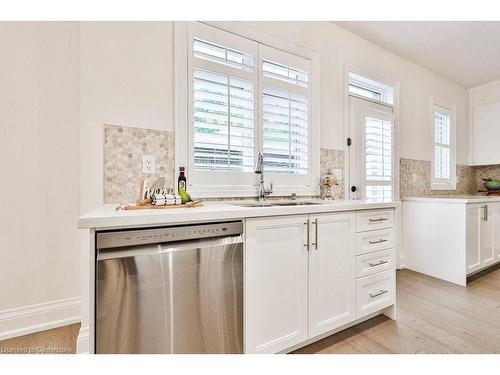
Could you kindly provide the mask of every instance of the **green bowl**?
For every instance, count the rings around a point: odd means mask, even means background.
[[[500,182],[494,181],[496,182],[490,181],[484,181],[484,185],[487,190],[500,190]]]

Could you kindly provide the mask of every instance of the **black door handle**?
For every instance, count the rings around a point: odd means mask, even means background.
[[[356,192],[357,189],[356,186],[351,186],[351,192]]]

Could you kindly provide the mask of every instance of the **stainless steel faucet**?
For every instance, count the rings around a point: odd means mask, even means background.
[[[266,197],[267,196],[273,193],[273,184],[271,181],[269,189],[265,189],[264,174],[263,157],[263,153],[259,151],[254,173],[260,175],[259,184],[255,185],[259,187],[258,196],[258,200],[260,201],[264,201]]]

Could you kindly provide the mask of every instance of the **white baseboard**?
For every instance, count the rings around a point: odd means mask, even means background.
[[[81,327],[79,333],[77,340],[76,347],[76,353],[79,354],[89,354],[89,327]]]
[[[69,298],[52,301],[0,311],[0,340],[3,340],[45,330],[59,327],[79,322],[81,321],[81,302],[80,297]]]

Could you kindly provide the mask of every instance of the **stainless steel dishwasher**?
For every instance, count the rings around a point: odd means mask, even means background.
[[[243,242],[242,238],[243,226],[241,221],[232,222],[147,229],[101,232],[97,234],[96,276],[96,324],[95,341],[96,353],[243,353]]]

